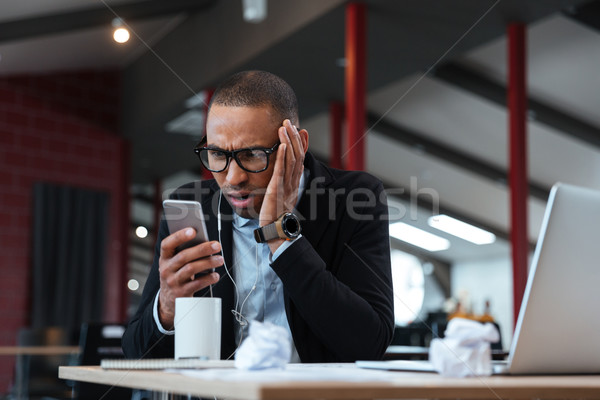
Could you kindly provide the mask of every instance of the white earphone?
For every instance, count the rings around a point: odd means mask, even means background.
[[[231,274],[229,269],[226,264],[224,254],[223,255],[224,263],[223,265],[228,276],[234,285],[235,291],[235,305],[233,310],[231,311],[237,321],[242,328],[248,325],[248,321],[243,314],[243,309],[246,302],[252,293],[256,290],[256,286],[258,282],[259,271],[258,260],[258,243],[256,249],[256,274],[255,281],[251,289],[240,305],[239,300],[240,294],[234,279]],[[218,209],[217,217],[218,219],[218,238],[222,250],[221,235],[221,207],[222,191],[219,192]],[[243,328],[240,337],[240,344],[243,339]]]

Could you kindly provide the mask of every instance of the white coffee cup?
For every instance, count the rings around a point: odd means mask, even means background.
[[[221,336],[221,298],[181,297],[183,298],[176,298],[175,305],[175,316],[174,320],[175,330],[175,359],[186,358],[196,358],[214,360],[220,359]]]

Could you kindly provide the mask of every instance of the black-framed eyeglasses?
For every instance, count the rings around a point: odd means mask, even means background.
[[[221,172],[228,168],[231,158],[234,158],[240,168],[248,172],[255,173],[261,172],[267,169],[269,165],[269,156],[275,152],[280,143],[276,143],[272,148],[263,148],[259,147],[247,148],[230,151],[203,147],[204,139],[199,145],[194,148],[194,151],[202,163],[205,168],[212,172]]]

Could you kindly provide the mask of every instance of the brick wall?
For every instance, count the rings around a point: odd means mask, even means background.
[[[41,181],[106,191],[110,194],[109,238],[107,252],[105,307],[104,316],[106,321],[120,321],[124,319],[127,237],[129,222],[129,164],[127,143],[119,137],[120,81],[118,71],[84,71],[38,76],[21,76],[0,78],[0,322],[0,345],[15,345],[18,328],[29,326],[31,249],[32,184]],[[4,392],[12,380],[15,359],[4,356],[0,363],[0,393]]]

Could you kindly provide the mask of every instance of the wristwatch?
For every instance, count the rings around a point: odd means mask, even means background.
[[[255,239],[257,243],[264,243],[274,239],[279,239],[292,240],[298,237],[301,231],[300,221],[296,215],[292,213],[284,213],[274,222],[270,224],[254,230]]]

